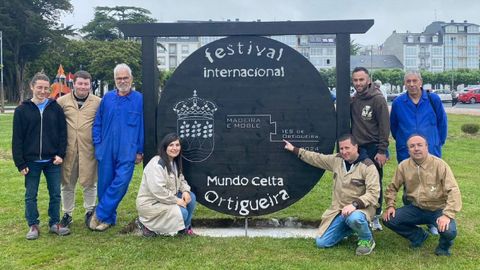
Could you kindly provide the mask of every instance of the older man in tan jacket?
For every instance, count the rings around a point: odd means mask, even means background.
[[[428,233],[417,225],[424,224],[434,224],[438,229],[440,236],[439,243],[435,251],[436,256],[449,256],[453,241],[457,234],[455,218],[462,206],[460,190],[453,174],[448,164],[441,159],[428,153],[428,142],[422,135],[414,134],[408,139],[407,144],[410,157],[399,164],[392,181],[385,193],[385,199],[387,207],[383,217],[385,225],[400,235],[408,239],[412,248],[419,248],[428,237]],[[406,196],[411,203],[398,209],[395,208],[397,193],[404,184]]]
[[[325,155],[297,148],[285,140],[285,149],[295,153],[303,161],[313,166],[328,170],[333,172],[333,183],[332,202],[329,208],[323,213],[316,243],[319,248],[331,247],[335,245],[343,239],[355,232],[359,239],[356,251],[356,255],[367,255],[371,253],[376,245],[369,227],[369,223],[375,215],[375,211],[378,206],[378,199],[380,190],[378,173],[373,161],[369,159],[366,153],[360,154],[358,150],[358,145],[352,135],[348,134],[343,136],[338,139],[340,154]]]
[[[63,109],[66,117],[68,138],[67,145],[67,150],[62,169],[62,202],[64,215],[60,223],[66,227],[73,221],[72,217],[75,201],[75,187],[78,181],[83,188],[84,207],[86,211],[85,218],[85,222],[89,219],[95,206],[97,187],[97,162],[94,156],[94,147],[92,141],[92,127],[96,112],[100,103],[100,98],[90,93],[92,76],[85,71],[79,71],[74,74],[74,91],[56,100]]]

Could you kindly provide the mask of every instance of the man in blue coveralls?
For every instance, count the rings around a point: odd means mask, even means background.
[[[88,224],[91,230],[104,231],[116,222],[116,210],[120,202],[126,193],[133,174],[135,164],[141,162],[143,158],[144,132],[143,111],[143,98],[142,94],[132,89],[133,76],[130,67],[125,64],[118,64],[114,70],[116,89],[107,93],[103,98],[95,118],[92,130],[93,142],[95,146],[95,156],[98,161],[98,185],[97,189],[98,199],[98,204]]]

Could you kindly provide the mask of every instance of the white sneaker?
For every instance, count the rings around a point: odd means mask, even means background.
[[[64,227],[59,223],[55,224],[52,224],[54,225],[50,226],[49,232],[52,233],[56,234],[60,236],[65,236],[70,234],[70,232],[69,228],[65,227]]]
[[[96,231],[100,231],[102,232],[109,228],[110,226],[110,224],[105,223],[101,222],[100,223],[95,229]]]
[[[430,224],[428,225],[427,226],[429,230],[430,234],[435,235],[439,235],[439,233],[437,227],[433,226],[435,225]]]
[[[30,226],[29,232],[26,235],[26,239],[29,240],[33,240],[38,239],[39,235],[39,228],[38,224],[33,224],[35,225]]]
[[[383,228],[380,222],[379,217],[380,216],[375,216],[372,221],[372,230],[377,231],[382,231],[383,229]]]
[[[89,229],[90,229],[94,231],[95,231],[97,226],[100,225],[101,222],[98,220],[95,213],[93,213],[88,224]]]

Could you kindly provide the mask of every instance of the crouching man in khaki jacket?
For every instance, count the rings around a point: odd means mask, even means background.
[[[366,154],[360,155],[358,149],[358,145],[354,138],[349,134],[338,138],[340,153],[336,154],[326,155],[297,148],[284,139],[286,149],[294,153],[302,160],[310,165],[334,172],[333,183],[332,202],[330,208],[325,211],[322,218],[316,243],[319,248],[325,248],[334,246],[346,237],[355,232],[359,239],[356,251],[356,255],[369,255],[376,245],[369,227],[369,223],[375,215],[375,211],[378,206],[378,198],[380,193],[379,180],[379,176],[376,167]]]
[[[427,141],[422,135],[414,134],[406,141],[410,157],[399,164],[392,181],[385,193],[385,199],[387,207],[383,217],[385,226],[409,240],[412,248],[420,248],[429,234],[417,225],[424,224],[434,224],[438,229],[440,236],[439,243],[435,251],[436,256],[449,256],[453,241],[457,234],[455,216],[460,211],[462,204],[460,190],[449,165],[441,159],[429,154]],[[395,204],[396,194],[404,184],[407,200],[412,203],[395,210]]]

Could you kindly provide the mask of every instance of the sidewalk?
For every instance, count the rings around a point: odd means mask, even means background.
[[[17,106],[6,105],[5,108],[5,114],[9,113],[13,113],[16,107]]]
[[[452,106],[448,103],[445,103],[444,106],[445,110],[447,113],[456,114],[475,115],[477,116],[480,115],[480,109],[476,108],[464,108],[450,107]],[[5,106],[5,113],[13,113],[14,111],[16,106]],[[392,105],[389,105],[389,110],[391,106]]]
[[[284,238],[315,238],[317,233],[318,228],[247,228],[249,229],[235,227],[233,228],[214,228],[198,227],[194,227],[194,232],[200,236],[217,237],[261,237]]]
[[[446,103],[444,106],[446,113],[456,114],[475,115],[480,115],[480,110],[472,108],[473,109],[465,108],[460,108],[448,106]]]

